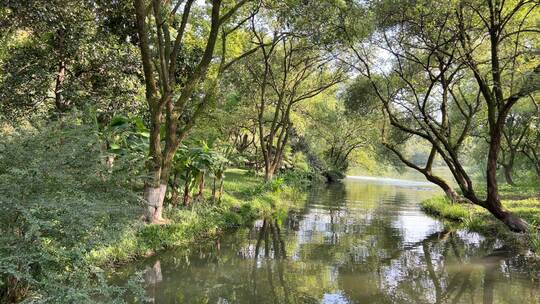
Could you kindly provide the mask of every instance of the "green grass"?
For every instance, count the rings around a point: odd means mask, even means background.
[[[298,206],[304,199],[304,193],[300,191],[298,186],[288,186],[298,181],[278,177],[272,183],[265,183],[262,178],[246,170],[238,169],[231,169],[226,172],[224,186],[225,192],[221,203],[213,205],[210,198],[202,202],[194,203],[192,207],[186,208],[181,207],[173,208],[166,208],[164,214],[171,222],[167,225],[147,225],[141,224],[127,230],[119,242],[98,248],[89,253],[88,257],[95,265],[118,265],[140,257],[150,255],[159,250],[175,247],[181,247],[214,238],[226,230],[247,225],[255,219],[263,217],[281,217],[287,214],[290,209]]]
[[[470,211],[466,208],[461,205],[456,204],[452,204],[444,198],[437,197],[426,200],[422,202],[422,208],[426,213],[442,217],[448,219],[456,221],[465,221],[469,217]]]
[[[436,197],[422,202],[421,207],[425,212],[451,221],[459,223],[461,228],[465,228],[471,231],[478,232],[487,235],[494,235],[516,246],[521,246],[529,248],[535,253],[540,254],[540,237],[537,229],[540,225],[540,199],[536,198],[532,198],[512,200],[506,199],[501,202],[507,209],[528,222],[531,226],[530,232],[526,234],[516,234],[509,231],[507,227],[495,218],[486,210],[478,206],[470,204],[452,204],[444,197]]]

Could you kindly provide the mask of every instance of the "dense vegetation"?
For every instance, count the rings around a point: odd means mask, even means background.
[[[408,166],[442,189],[449,200],[424,203],[426,210],[479,227],[471,218],[496,219],[509,231],[535,233],[538,226],[540,170],[540,76],[539,43],[540,2],[528,0],[497,1],[487,0],[434,1],[276,0],[177,0],[81,0],[6,0],[0,4],[0,300],[10,302],[119,302],[125,292],[138,292],[136,277],[128,289],[109,285],[102,267],[123,262],[168,247],[186,245],[262,216],[282,213],[294,205],[286,198],[315,181],[336,182],[354,167],[373,174],[395,174]],[[520,203],[501,202],[501,183],[505,183],[502,194],[519,193]],[[440,166],[452,172],[449,180],[437,173]]]

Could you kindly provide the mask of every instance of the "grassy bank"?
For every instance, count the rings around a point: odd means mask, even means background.
[[[299,207],[304,200],[304,195],[301,191],[305,184],[296,177],[279,177],[271,183],[265,184],[262,178],[249,171],[240,169],[231,169],[227,171],[225,182],[225,193],[221,203],[213,204],[209,198],[202,202],[198,202],[187,208],[166,208],[165,217],[170,220],[170,224],[164,225],[134,225],[118,243],[108,245],[92,250],[88,256],[92,263],[98,265],[113,265],[127,262],[138,257],[150,255],[159,250],[169,248],[186,246],[206,239],[215,237],[227,230],[247,225],[255,219],[263,217],[278,217],[286,215],[291,208]]]
[[[506,226],[496,219],[486,210],[478,206],[470,204],[452,204],[444,197],[437,197],[426,200],[421,203],[421,207],[427,213],[448,220],[461,228],[465,228],[471,231],[477,232],[487,236],[495,236],[514,246],[530,249],[538,255],[540,254],[540,236],[535,227],[540,227],[540,197],[536,195],[539,188],[533,185],[519,185],[512,189],[512,188],[504,186],[502,190],[502,204],[509,210],[528,222],[532,228],[530,233],[524,234],[511,233]]]

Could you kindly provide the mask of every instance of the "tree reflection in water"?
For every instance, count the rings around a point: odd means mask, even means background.
[[[498,241],[463,231],[446,229],[438,222],[424,215],[417,207],[417,201],[434,194],[429,191],[386,185],[347,182],[342,185],[314,189],[309,196],[306,207],[300,212],[290,215],[283,223],[275,219],[260,220],[251,228],[226,236],[218,242],[184,251],[169,251],[148,260],[149,269],[148,294],[158,303],[487,303],[540,303],[540,287],[538,281],[538,269],[523,255],[508,251]],[[155,265],[160,265],[163,272],[158,276]]]

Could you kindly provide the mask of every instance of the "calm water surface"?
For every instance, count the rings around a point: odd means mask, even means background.
[[[317,187],[310,191],[305,207],[301,211],[290,214],[286,220],[260,220],[250,229],[244,229],[223,238],[214,244],[185,251],[168,251],[132,266],[128,271],[143,270],[148,297],[156,303],[520,303],[540,303],[540,270],[526,255],[510,251],[499,241],[468,232],[445,229],[442,223],[424,214],[419,208],[419,201],[439,193],[437,189],[425,182],[405,181],[383,178],[349,177],[341,184]]]

